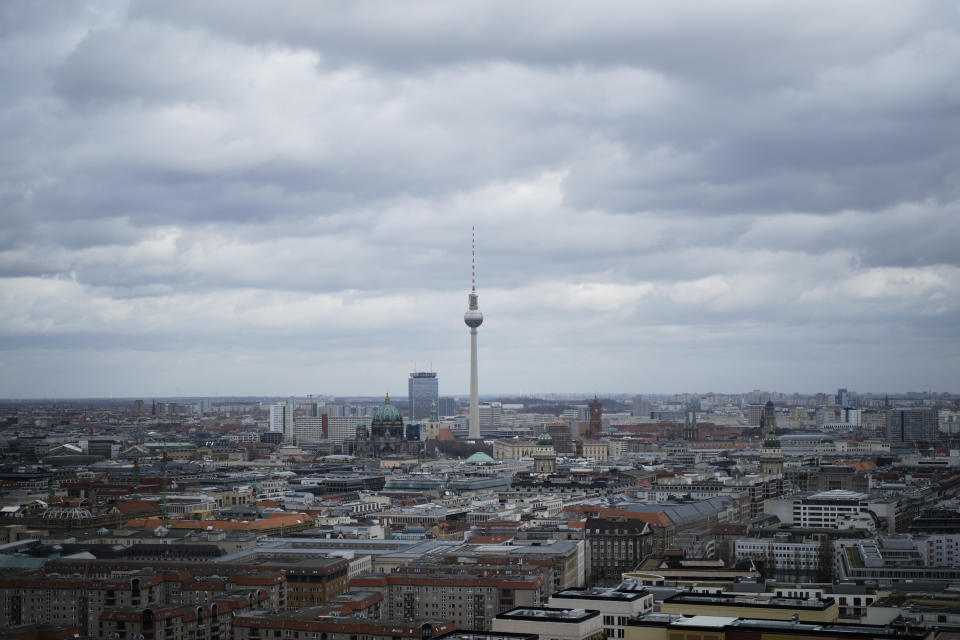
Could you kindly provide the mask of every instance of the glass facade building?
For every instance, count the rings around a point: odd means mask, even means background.
[[[431,405],[438,402],[438,380],[436,372],[411,372],[408,383],[409,421],[413,423],[428,419],[430,415]]]

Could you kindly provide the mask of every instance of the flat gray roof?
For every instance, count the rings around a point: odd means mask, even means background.
[[[575,608],[531,607],[526,608],[520,607],[499,614],[495,617],[502,619],[509,619],[548,622],[578,622],[599,615],[599,611],[586,609]]]

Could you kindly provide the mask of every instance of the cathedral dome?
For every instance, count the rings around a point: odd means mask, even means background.
[[[537,440],[539,444],[547,445],[552,444],[553,440],[552,436],[547,432],[542,432]]]
[[[389,400],[389,394],[387,394],[385,398],[384,404],[377,408],[373,416],[372,421],[373,424],[393,423],[402,423],[403,419],[398,409],[391,404]]]

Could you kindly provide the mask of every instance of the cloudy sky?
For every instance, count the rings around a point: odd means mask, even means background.
[[[468,391],[469,337],[462,320],[470,278],[470,228],[477,227],[480,305],[487,318],[479,333],[481,393],[711,391],[960,390],[960,5],[953,1],[661,2],[238,2],[234,0],[111,2],[5,0],[0,15],[0,397],[406,393],[406,376],[413,366],[438,370],[442,395]]]

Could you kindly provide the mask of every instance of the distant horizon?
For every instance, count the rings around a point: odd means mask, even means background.
[[[785,392],[766,390],[752,390],[740,392],[650,392],[639,393],[619,392],[563,392],[479,394],[480,399],[514,399],[565,400],[590,399],[595,395],[601,399],[628,400],[639,396],[646,398],[670,398],[676,396],[699,396],[714,395],[720,397],[746,396],[754,393],[771,394],[787,398],[796,397],[813,397],[819,394],[834,396],[836,392],[821,391],[811,392]],[[293,397],[296,401],[309,400],[310,394],[244,394],[219,396],[209,395],[116,396],[75,396],[20,398],[0,398],[0,403],[11,403],[57,401],[75,402],[84,401],[107,401],[116,402],[188,400],[281,400]],[[886,396],[901,398],[913,394],[928,396],[950,395],[960,397],[960,393],[947,391],[918,391],[914,390],[867,392],[848,389],[849,393],[862,397],[879,398]],[[345,395],[321,394],[339,400],[382,401],[385,394],[363,395]],[[438,396],[465,400],[469,399],[469,393],[457,394],[442,394]],[[409,396],[389,393],[391,399],[407,401]],[[313,394],[314,399],[319,401],[320,394]],[[557,396],[552,399],[545,396]]]

